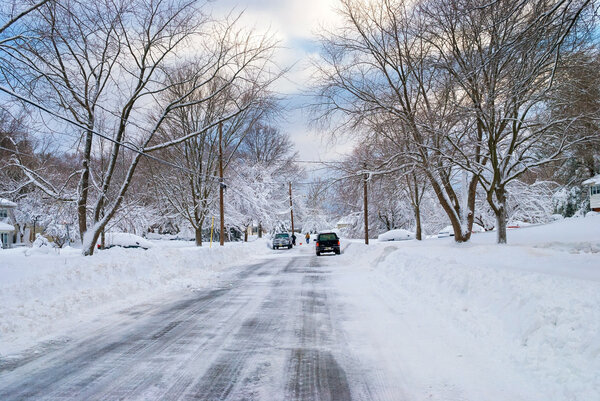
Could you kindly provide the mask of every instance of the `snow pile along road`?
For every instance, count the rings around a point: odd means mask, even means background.
[[[600,217],[591,215],[586,218],[564,220],[547,225],[509,231],[510,246],[494,245],[495,233],[475,234],[472,243],[458,245],[448,238],[420,242],[380,243],[368,247],[355,243],[351,244],[343,257],[357,262],[337,287],[357,308],[348,320],[348,329],[370,340],[357,349],[365,359],[376,358],[381,365],[381,375],[391,383],[402,380],[410,390],[407,399],[522,400],[593,400],[600,394]]]
[[[66,329],[80,321],[87,321],[103,311],[112,311],[178,290],[200,288],[212,284],[224,268],[249,259],[253,256],[269,252],[266,241],[256,241],[252,243],[229,243],[223,248],[218,246],[197,248],[191,242],[169,241],[154,241],[152,249],[126,249],[117,247],[98,252],[90,257],[83,257],[80,250],[69,248],[56,252],[53,248],[43,247],[38,249],[22,248],[0,251],[0,355],[14,352],[37,342],[40,337],[58,330]]]

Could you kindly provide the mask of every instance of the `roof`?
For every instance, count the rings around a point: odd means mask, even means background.
[[[0,231],[9,231],[11,232],[15,230],[14,226],[13,226],[9,224],[0,222]]]
[[[582,185],[600,185],[600,174],[599,174],[595,176],[582,182]]]
[[[17,204],[6,199],[2,198],[0,198],[0,206],[6,207],[10,207],[14,208],[17,207]]]

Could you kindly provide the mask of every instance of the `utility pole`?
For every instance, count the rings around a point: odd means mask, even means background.
[[[33,217],[33,241],[37,240],[36,239],[36,224],[39,216],[35,215]]]
[[[289,183],[289,197],[290,207],[291,223],[292,235],[294,235],[294,221],[293,210],[292,195],[292,191],[291,180]]]
[[[363,167],[365,171],[363,185],[363,191],[364,213],[364,226],[365,240],[365,244],[369,244],[368,221],[368,198],[367,185],[368,175],[366,172],[366,162],[363,166]]]
[[[224,246],[225,233],[224,214],[224,190],[223,167],[223,160],[222,137],[222,123],[220,123],[218,128],[219,132],[219,185],[220,207],[220,246]]]

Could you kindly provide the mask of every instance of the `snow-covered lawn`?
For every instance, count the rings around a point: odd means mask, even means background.
[[[252,257],[270,252],[266,239],[249,243],[227,243],[223,249],[217,244],[210,248],[207,244],[201,248],[195,247],[193,242],[175,241],[152,241],[154,245],[150,250],[115,248],[96,252],[92,257],[82,257],[80,249],[66,248],[57,253],[53,248],[19,248],[0,251],[0,356],[17,352],[55,334],[92,319],[99,314],[108,313],[183,289],[201,288],[212,285],[225,267],[252,260]]]
[[[402,393],[410,400],[595,400],[600,393],[600,216],[590,216],[586,218],[563,220],[548,225],[509,230],[509,246],[494,245],[495,233],[475,234],[471,243],[459,245],[449,238],[393,243],[374,243],[368,247],[358,242],[350,243],[342,257],[352,265],[337,278],[336,289],[351,306],[345,329],[363,342],[356,347],[357,357],[380,367],[373,378],[383,383],[389,394]]]

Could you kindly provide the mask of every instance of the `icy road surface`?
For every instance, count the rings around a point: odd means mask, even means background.
[[[216,288],[196,292],[168,303],[139,305],[121,312],[120,317],[92,334],[82,335],[74,332],[70,341],[47,348],[38,353],[0,364],[0,400],[34,399],[39,400],[188,400],[253,400],[300,400],[403,399],[400,394],[379,383],[371,384],[372,374],[353,355],[341,323],[346,313],[345,308],[332,283],[341,259],[335,255],[317,258],[307,246],[300,249],[274,252],[274,256],[260,263],[238,268]]]

